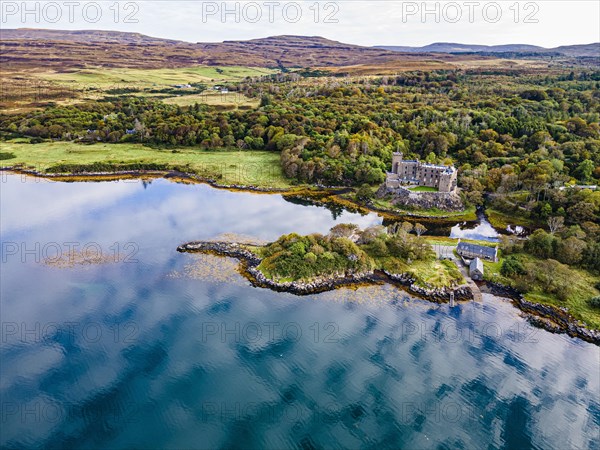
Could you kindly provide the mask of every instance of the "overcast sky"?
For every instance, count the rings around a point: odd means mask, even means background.
[[[438,2],[402,1],[372,1],[354,0],[322,2],[308,1],[205,2],[196,0],[184,1],[81,1],[27,2],[2,0],[1,28],[101,29],[139,32],[152,36],[196,42],[211,42],[227,40],[256,38],[283,34],[316,35],[344,42],[365,45],[400,45],[421,46],[436,42],[452,42],[490,45],[515,43],[540,45],[545,47],[596,42],[600,41],[600,2],[596,0],[584,1],[481,1],[444,1]]]

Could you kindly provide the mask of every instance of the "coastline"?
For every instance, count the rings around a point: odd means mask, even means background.
[[[178,246],[177,251],[183,253],[205,253],[234,258],[240,260],[240,272],[255,287],[267,288],[279,292],[286,292],[301,296],[315,294],[345,287],[351,288],[366,284],[378,284],[387,283],[395,285],[420,298],[436,303],[448,303],[454,293],[454,301],[468,301],[474,298],[470,287],[464,285],[453,288],[426,289],[415,284],[414,280],[409,274],[392,274],[384,271],[380,271],[324,277],[308,282],[276,282],[265,277],[258,268],[262,260],[242,244],[216,241],[194,241]],[[485,282],[488,291],[493,294],[510,299],[513,305],[521,311],[530,324],[553,333],[563,333],[600,346],[600,331],[587,328],[585,324],[571,316],[566,309],[531,302],[525,299],[521,293],[514,289],[497,283]]]
[[[320,198],[323,203],[330,202],[366,213],[371,212],[389,220],[405,219],[407,215],[383,210],[374,206],[367,206],[339,196],[349,191],[348,187],[321,187],[299,186],[295,189],[283,188],[270,188],[247,185],[228,185],[219,183],[214,180],[175,170],[140,170],[109,172],[92,172],[79,174],[69,173],[48,173],[16,167],[0,167],[0,172],[8,172],[62,182],[110,181],[139,178],[154,179],[163,178],[170,181],[194,184],[206,184],[216,189],[261,194],[277,194],[286,196],[310,198]],[[254,267],[242,254],[228,254],[216,250],[212,253],[239,258],[242,263],[242,274],[254,285],[282,292],[289,292],[299,295],[308,295],[343,287],[351,287],[365,284],[389,283],[398,285],[414,295],[432,302],[443,303],[449,301],[452,290],[448,288],[429,290],[416,285],[410,277],[377,271],[369,274],[358,274],[321,280],[311,283],[277,283],[264,277],[256,268],[260,261]],[[563,333],[600,345],[600,331],[587,328],[585,324],[571,316],[566,309],[544,304],[529,302],[517,291],[507,286],[491,282],[486,282],[489,291],[495,294],[510,298],[514,305],[524,313],[530,323],[552,332]],[[455,292],[455,300],[473,299],[469,288],[469,292]],[[442,217],[411,215],[410,217],[443,221],[455,218],[449,217]],[[188,248],[179,251],[201,251]]]
[[[214,188],[236,192],[246,192],[260,194],[277,194],[291,197],[306,198],[321,204],[332,203],[365,214],[372,213],[377,214],[385,220],[395,221],[406,218],[454,223],[465,219],[464,217],[444,214],[436,215],[419,214],[415,212],[386,210],[373,205],[365,204],[341,197],[341,195],[350,192],[353,188],[341,186],[321,186],[301,185],[291,188],[264,187],[252,185],[224,184],[212,179],[189,173],[176,170],[142,170],[99,172],[65,173],[50,173],[19,167],[5,166],[0,168],[0,172],[8,172],[60,182],[90,182],[113,181],[138,178],[157,179],[162,178],[169,181],[193,184],[206,184]]]
[[[589,328],[582,322],[571,315],[566,308],[562,308],[554,306],[531,302],[525,299],[522,293],[512,287],[489,281],[485,283],[490,293],[510,299],[513,305],[521,310],[528,322],[533,325],[553,333],[563,333],[586,341],[600,346],[600,330],[594,330]]]
[[[429,289],[416,285],[414,279],[408,274],[393,274],[383,271],[377,271],[321,277],[307,282],[298,281],[288,282],[277,282],[265,277],[258,268],[262,260],[256,255],[239,243],[203,241],[193,241],[179,246],[176,250],[182,253],[206,253],[235,258],[241,261],[241,272],[254,286],[267,288],[280,292],[287,292],[301,296],[315,294],[328,291],[342,287],[351,287],[366,284],[377,284],[388,283],[403,287],[413,295],[438,303],[450,302],[452,293],[455,301],[471,300],[473,295],[470,289],[465,285],[454,288],[435,288]]]

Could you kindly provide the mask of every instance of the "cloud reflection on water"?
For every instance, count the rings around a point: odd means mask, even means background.
[[[466,303],[453,308],[412,299],[391,286],[336,291],[303,298],[251,287],[239,274],[235,283],[167,276],[193,259],[174,250],[180,242],[231,232],[271,239],[288,232],[325,232],[335,223],[327,209],[290,204],[280,197],[218,191],[205,186],[185,186],[157,180],[145,189],[138,183],[3,185],[1,215],[11,219],[3,239],[35,241],[96,240],[105,244],[116,241],[140,243],[139,263],[59,269],[12,258],[1,266],[2,322],[17,324],[16,334],[3,329],[1,392],[4,404],[17,405],[19,413],[4,416],[0,446],[189,448],[206,447],[282,448],[302,445],[393,448],[427,448],[438,444],[453,447],[501,447],[506,443],[558,448],[593,447],[597,435],[600,357],[597,347],[569,337],[532,329],[508,302],[486,294],[482,304]],[[44,401],[64,412],[55,423],[40,415],[21,416],[24,406]],[[380,222],[377,216],[348,215],[337,220],[351,220],[363,226]],[[51,215],[45,205],[53,199],[60,205]]]

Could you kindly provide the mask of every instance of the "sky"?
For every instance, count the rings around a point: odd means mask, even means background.
[[[600,41],[600,1],[569,1],[555,0],[533,1],[491,1],[479,0],[427,2],[382,0],[376,1],[355,0],[335,1],[291,1],[277,0],[228,2],[191,0],[187,1],[148,0],[144,1],[110,0],[83,1],[79,0],[26,2],[1,0],[1,28],[99,29],[137,32],[151,36],[195,42],[219,42],[225,40],[241,40],[286,34],[320,36],[343,42],[361,45],[396,45],[421,46],[436,42],[450,42],[491,45],[506,44],[528,44],[550,47],[563,45],[584,44]]]

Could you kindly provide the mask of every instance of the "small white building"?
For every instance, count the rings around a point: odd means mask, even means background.
[[[498,262],[498,246],[494,247],[491,247],[474,244],[463,242],[459,240],[457,247],[457,253],[461,256],[467,259],[481,258],[487,260],[494,262]]]
[[[470,262],[469,267],[469,273],[470,277],[474,280],[483,280],[484,272],[484,266],[482,261],[480,258],[476,257]]]

